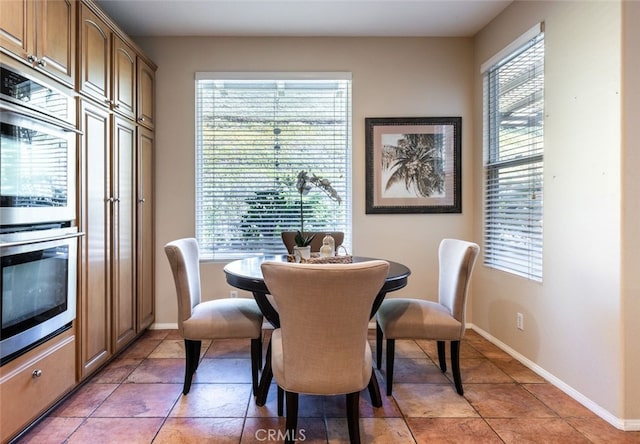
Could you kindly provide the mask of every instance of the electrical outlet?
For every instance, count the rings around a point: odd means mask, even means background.
[[[230,297],[233,298],[237,298],[238,294],[238,292],[234,290],[230,291]]]
[[[524,328],[523,321],[524,323],[523,314],[521,313],[517,313],[516,321],[517,329],[522,330],[524,330]]]

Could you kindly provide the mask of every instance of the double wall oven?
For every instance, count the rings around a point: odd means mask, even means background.
[[[70,327],[76,312],[77,249],[79,233],[75,224],[76,214],[76,154],[75,101],[72,93],[31,71],[25,71],[0,63],[0,274],[1,300],[0,363],[5,363]]]

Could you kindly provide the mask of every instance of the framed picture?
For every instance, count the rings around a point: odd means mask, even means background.
[[[415,213],[461,213],[461,117],[412,117],[408,118],[365,118],[366,138],[366,214]]]

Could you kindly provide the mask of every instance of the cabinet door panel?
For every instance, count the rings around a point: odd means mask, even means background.
[[[113,44],[113,89],[112,93],[113,97],[115,111],[119,112],[132,119],[136,118],[135,117],[136,87],[136,56],[133,50],[119,38],[114,35]]]
[[[79,303],[81,375],[85,376],[94,371],[112,355],[111,338],[111,261],[110,235],[111,223],[110,162],[110,113],[106,110],[83,101],[81,105],[81,129],[84,133],[81,137],[81,177],[80,194],[81,198],[79,223],[81,231],[86,234],[80,241],[80,257],[81,263]]]
[[[33,2],[26,0],[2,0],[0,3],[0,44],[6,49],[17,55],[21,60],[25,61],[30,52],[33,51],[33,41],[34,29],[33,31],[34,17]]]
[[[113,235],[113,318],[115,350],[119,350],[134,338],[136,333],[135,302],[136,291],[135,278],[135,215],[136,211],[135,190],[135,124],[125,119],[116,116],[114,122],[112,169],[113,173],[112,182],[114,196]]]
[[[154,206],[153,183],[154,133],[143,127],[138,127],[138,158],[137,178],[138,188],[137,234],[138,247],[137,252],[138,306],[138,332],[147,328],[153,323],[155,312],[154,279],[154,231],[153,216]]]
[[[36,41],[36,53],[38,58],[37,67],[46,71],[71,85],[74,85],[75,73],[76,25],[76,2],[68,0],[57,1],[49,0],[40,0],[38,4],[36,19],[37,26]]]
[[[80,91],[92,97],[106,105],[110,105],[110,83],[111,67],[110,63],[111,57],[110,30],[107,25],[103,22],[83,4],[81,9],[80,68]]]
[[[137,104],[138,122],[148,128],[153,129],[155,125],[154,104],[155,71],[148,65],[142,59],[138,58],[138,100]]]

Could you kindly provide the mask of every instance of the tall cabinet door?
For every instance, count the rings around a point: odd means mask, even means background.
[[[136,243],[135,238],[136,216],[135,159],[136,133],[135,124],[128,120],[114,115],[112,157],[112,185],[114,201],[113,206],[112,246],[113,318],[115,351],[119,350],[130,342],[136,334],[136,306],[135,251]]]
[[[154,225],[153,220],[154,204],[153,185],[154,133],[146,128],[138,126],[137,158],[138,162],[137,169],[138,206],[137,219],[137,240],[138,244],[137,253],[138,305],[138,333],[147,328],[153,323],[155,314],[154,281]]]
[[[78,300],[79,323],[80,377],[88,375],[101,366],[113,353],[111,337],[111,249],[110,245],[111,231],[112,205],[110,166],[111,139],[110,112],[87,101],[82,101],[80,107],[80,129],[83,133],[80,137],[80,210],[78,223],[81,231],[86,234],[80,240],[80,268]]]

